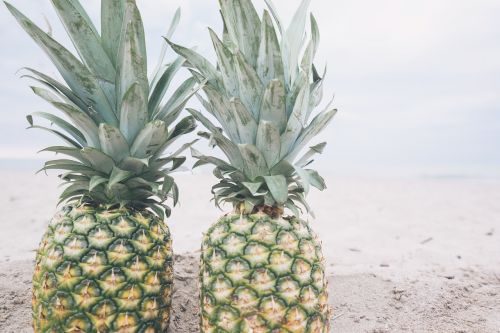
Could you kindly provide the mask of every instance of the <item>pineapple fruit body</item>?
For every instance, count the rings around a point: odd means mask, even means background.
[[[42,151],[56,153],[57,157],[46,162],[40,171],[59,170],[64,189],[59,202],[67,205],[52,221],[38,251],[33,282],[33,325],[36,333],[164,332],[168,327],[172,274],[172,255],[170,234],[162,219],[170,216],[171,208],[166,202],[171,198],[175,207],[179,198],[179,190],[172,175],[187,159],[181,154],[194,142],[187,142],[172,152],[172,145],[183,135],[191,132],[197,127],[193,116],[179,117],[187,102],[198,91],[196,79],[188,78],[175,88],[171,84],[185,61],[181,58],[165,63],[165,46],[155,71],[148,71],[146,40],[142,18],[135,0],[101,0],[100,32],[83,5],[89,1],[69,0],[50,0],[73,44],[76,54],[57,41],[12,5],[6,2],[7,8],[20,25],[45,52],[60,73],[61,80],[28,67],[26,76],[35,80],[32,91],[56,109],[49,112],[36,112],[26,117],[31,128],[43,129],[63,140],[63,145],[47,147]],[[168,38],[172,37],[180,18],[180,10],[177,10],[167,33]]]
[[[305,221],[295,218],[272,217],[262,212],[252,214],[243,214],[235,213],[224,216],[211,227],[203,238],[200,272],[201,331],[205,333],[214,332],[306,332],[328,333],[329,329],[330,310],[328,303],[327,281],[324,273],[325,269],[321,246],[316,236]]]
[[[67,205],[52,220],[38,250],[33,281],[33,293],[32,304],[34,333],[87,332],[163,332],[168,328],[173,276],[171,240],[169,229],[160,218],[146,211],[138,211],[130,209],[110,209],[85,205],[77,206]]]

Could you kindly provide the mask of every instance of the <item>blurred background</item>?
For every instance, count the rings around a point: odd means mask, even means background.
[[[459,1],[447,0],[400,1],[396,0],[346,0],[324,1],[314,0],[311,7],[320,25],[321,41],[317,62],[317,68],[328,67],[325,89],[325,102],[335,93],[335,105],[340,111],[332,125],[321,135],[329,144],[325,154],[316,160],[317,166],[322,172],[353,175],[452,177],[498,177],[500,173],[500,37],[500,2],[496,0]],[[2,114],[0,118],[0,168],[19,167],[35,169],[39,164],[32,160],[39,158],[34,152],[55,141],[50,135],[39,131],[26,132],[25,114],[45,110],[49,107],[30,92],[27,80],[19,79],[20,74],[15,72],[25,65],[56,75],[55,70],[46,57],[21,29],[6,10],[0,10],[0,83]],[[221,30],[221,20],[217,13],[217,1],[183,0],[168,0],[156,1],[138,0],[145,23],[152,70],[162,45],[161,37],[166,31],[175,9],[182,4],[183,10],[180,26],[173,39],[193,46],[213,60],[213,53],[206,26]],[[51,22],[55,38],[71,45],[49,1],[11,0],[14,4],[42,27],[47,27],[44,16]],[[274,0],[283,20],[289,21],[300,0]],[[100,0],[86,0],[85,5],[98,23]],[[254,1],[260,10],[264,8],[263,1]]]
[[[327,180],[328,190],[322,193],[313,192],[309,200],[318,215],[314,225],[327,243],[326,249],[336,264],[367,269],[383,261],[398,260],[415,250],[410,244],[441,235],[443,239],[434,251],[419,253],[422,266],[430,256],[438,254],[437,262],[447,261],[450,249],[468,244],[478,251],[470,260],[486,260],[483,251],[473,245],[498,224],[500,189],[500,3],[496,0],[456,1],[342,0],[328,1],[312,0],[311,9],[320,25],[321,41],[316,66],[321,69],[328,65],[324,104],[335,94],[335,106],[340,110],[333,122],[315,142],[329,141],[324,154],[316,159],[315,166]],[[0,260],[4,251],[9,258],[26,258],[26,249],[34,247],[54,210],[58,194],[56,174],[32,176],[51,155],[35,153],[56,142],[57,138],[38,130],[26,131],[26,115],[35,111],[47,111],[49,106],[29,91],[29,80],[20,78],[23,66],[30,66],[54,76],[59,76],[46,57],[3,7],[0,11],[0,103],[2,110],[0,121],[0,162],[3,216],[12,233],[0,238]],[[197,46],[199,52],[214,61],[214,53],[206,27],[222,30],[217,1],[186,0],[138,1],[145,25],[150,69],[154,68],[164,42],[161,36],[166,32],[176,9],[182,5],[181,21],[173,40],[189,46]],[[211,202],[210,188],[215,182],[207,168],[177,175],[181,190],[181,206],[175,209],[171,224],[175,235],[174,244],[179,251],[197,250],[201,234],[220,213]],[[13,4],[45,29],[51,29],[55,38],[74,50],[49,1],[12,0]],[[300,0],[274,0],[282,19],[289,22]],[[84,4],[94,21],[99,24],[100,0],[85,0]],[[350,250],[362,242],[370,249],[362,256]],[[264,1],[255,0],[259,12],[264,9]],[[208,149],[204,141],[196,147],[200,150]],[[197,99],[192,99],[189,106],[198,107]],[[179,83],[187,75],[185,71],[177,79]],[[500,255],[498,244],[493,249]]]
[[[326,179],[329,187],[324,193],[313,192],[308,200],[317,213],[315,227],[327,243],[326,250],[336,265],[365,270],[391,260],[404,261],[405,254],[412,255],[415,248],[410,244],[441,235],[443,239],[433,251],[421,253],[412,263],[425,266],[430,255],[437,255],[436,262],[446,262],[451,250],[468,244],[477,251],[470,261],[487,260],[482,249],[474,245],[498,224],[500,191],[500,15],[500,2],[496,0],[456,1],[342,0],[328,1],[312,0],[311,9],[320,25],[321,41],[316,66],[321,69],[328,65],[324,104],[335,94],[335,106],[340,110],[333,122],[315,142],[329,141],[324,154],[316,159],[315,166]],[[58,194],[56,173],[33,175],[51,155],[35,153],[58,139],[38,130],[26,131],[26,115],[35,111],[47,111],[49,106],[29,91],[29,80],[20,78],[23,66],[29,66],[54,76],[59,75],[46,57],[3,7],[0,11],[0,103],[2,110],[0,121],[0,162],[3,215],[3,219],[13,233],[1,233],[0,258],[26,258],[28,249],[34,247],[55,209]],[[150,69],[154,68],[164,42],[161,36],[166,32],[176,9],[182,5],[181,22],[173,39],[185,45],[198,47],[198,51],[214,61],[214,55],[207,27],[222,31],[217,1],[184,0],[138,1],[145,25]],[[201,234],[220,214],[211,201],[210,187],[216,182],[210,175],[210,167],[177,175],[181,190],[181,206],[176,209],[170,223],[175,234],[174,245],[179,252],[197,250]],[[52,29],[55,38],[74,50],[49,1],[12,0],[13,4],[45,29]],[[300,0],[274,0],[282,19],[289,22]],[[94,21],[99,24],[100,0],[85,0],[84,4]],[[358,242],[370,249],[361,256],[349,249],[356,248]],[[253,1],[261,12],[264,8],[264,0]],[[204,141],[196,147],[200,150],[208,149]],[[198,107],[197,99],[192,99],[189,106]],[[187,75],[185,71],[177,79],[179,83]],[[496,242],[495,251],[500,255],[500,248]]]

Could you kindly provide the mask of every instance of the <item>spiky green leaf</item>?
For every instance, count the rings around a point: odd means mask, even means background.
[[[92,110],[85,102],[70,89],[63,84],[47,75],[36,70],[31,68],[26,67],[25,69],[32,73],[34,76],[28,75],[24,75],[21,77],[27,77],[35,80],[43,84],[48,87],[53,91],[56,91],[63,95],[70,101],[77,106],[84,112],[88,114],[94,121],[99,122],[103,122],[104,120],[101,115],[95,112],[91,112]]]
[[[246,187],[250,192],[251,194],[255,196],[258,195],[258,192],[260,188],[263,184],[262,180],[261,182],[242,182],[242,185]]]
[[[123,30],[118,53],[118,83],[117,87],[118,91],[118,98],[122,99],[131,86],[137,82],[144,96],[149,96],[149,84],[147,74],[147,60],[144,31],[142,20],[138,9],[134,1],[127,0]]]
[[[227,29],[229,36],[235,45],[237,45],[242,52],[247,62],[253,66],[256,64],[260,42],[261,21],[251,0],[220,0],[221,10]]]
[[[25,16],[14,7],[8,3],[5,4],[9,10],[23,28],[33,39],[48,55],[70,88],[86,103],[97,112],[110,124],[117,125],[118,121],[95,76],[70,52],[46,33],[44,32]]]
[[[165,122],[158,120],[149,123],[140,131],[131,147],[130,151],[132,156],[139,158],[144,158],[155,153],[160,146],[160,145],[164,143],[168,136],[168,132]]]
[[[44,112],[35,112],[27,116],[27,119],[30,125],[30,126],[34,126],[33,117],[34,116],[46,119],[57,126],[62,129],[78,142],[82,146],[87,144],[84,135],[75,127],[63,119],[52,114]]]
[[[166,39],[169,44],[175,52],[184,57],[188,62],[188,64],[200,72],[203,76],[205,78],[214,85],[218,85],[220,79],[220,75],[214,66],[205,58],[196,52],[187,48],[181,46],[173,43],[167,39]]]
[[[179,24],[181,15],[181,9],[177,8],[174,15],[173,19],[172,19],[168,30],[165,36],[166,39],[171,39],[171,38]],[[154,71],[153,81],[155,81],[155,77],[157,77],[163,63],[166,54],[167,48],[167,44],[164,44],[161,50],[159,58],[158,63]]]
[[[308,162],[309,164],[309,159],[316,154],[321,154],[326,146],[326,142],[324,142],[311,147],[310,148],[295,164],[299,166],[304,167]]]
[[[178,116],[183,109],[187,102],[199,89],[199,87],[195,87],[196,83],[196,79],[192,78],[188,78],[176,89],[170,98],[157,114],[155,116],[156,119],[160,119],[166,122],[167,125],[170,125]]]
[[[305,170],[298,166],[294,166],[295,171],[298,176],[297,178],[297,182],[304,190],[305,194],[308,194],[310,189],[310,185],[309,176],[307,172]]]
[[[313,170],[305,170],[308,177],[309,183],[313,186],[322,191],[322,190],[326,189],[326,185],[325,180],[321,177],[317,171]]]
[[[124,96],[121,104],[120,117],[120,130],[130,145],[133,143],[139,131],[143,128],[148,118],[147,102],[147,97],[144,93],[144,91],[140,86],[138,82],[134,82]]]
[[[230,102],[231,110],[233,114],[234,119],[236,123],[241,143],[255,144],[257,133],[257,123],[253,117],[253,116],[238,98],[232,98]]]
[[[320,36],[319,29],[315,16],[311,13],[310,15],[311,29],[311,38],[313,45],[313,58],[315,54],[316,55],[318,48],[320,40]]]
[[[81,162],[85,164],[90,166],[90,163],[82,156],[81,151],[80,149],[72,147],[62,146],[53,146],[42,149],[38,152],[52,152],[56,154],[60,154],[72,157]]]
[[[282,36],[284,35],[284,30],[283,25],[275,6],[272,0],[265,0],[265,2],[275,21]]]
[[[108,178],[100,176],[92,176],[90,180],[88,190],[91,191],[92,191],[100,185],[105,183],[108,182]]]
[[[209,111],[212,111],[212,115],[217,119],[224,129],[231,140],[238,143],[242,141],[238,133],[238,127],[236,121],[232,112],[230,104],[226,97],[222,96],[217,89],[208,84],[204,86],[203,90],[210,100],[211,104]]]
[[[282,81],[278,80],[271,80],[265,90],[263,97],[262,105],[260,113],[260,120],[268,121],[274,123],[278,128],[281,132],[285,130],[287,122],[286,105],[285,101],[286,99],[286,95],[285,88]]]
[[[330,122],[333,118],[337,111],[336,109],[324,112],[317,115],[311,122],[304,130],[297,139],[297,143],[294,145],[293,149],[287,157],[291,162],[297,155],[311,139],[318,135]]]
[[[280,152],[281,149],[280,144],[280,137],[279,130],[273,122],[265,121],[261,121],[258,128],[256,144],[257,148],[261,151],[266,161],[267,166],[270,170],[279,160]]]
[[[185,59],[179,56],[173,63],[166,67],[166,68],[156,83],[152,88],[148,106],[149,114],[152,115],[157,112],[161,101],[165,95],[175,75],[185,62]]]
[[[238,52],[236,55],[236,71],[239,82],[239,95],[242,102],[249,111],[251,111],[255,119],[259,119],[259,115],[262,97],[263,89],[262,83],[255,69],[243,58],[242,54]]]
[[[99,127],[99,138],[101,147],[103,152],[111,157],[116,163],[120,163],[125,157],[130,155],[128,143],[118,128],[102,123]]]
[[[235,71],[235,58],[233,54],[220,40],[216,34],[212,29],[209,29],[210,34],[217,56],[218,60],[219,68],[224,86],[227,92],[228,96],[238,96],[239,87],[238,78],[234,75]]]
[[[274,176],[264,176],[265,181],[274,199],[279,205],[283,205],[287,201],[288,195],[288,187],[286,179],[283,175],[276,175]]]
[[[285,58],[288,69],[284,71],[290,75],[287,80],[292,85],[297,75],[299,62],[298,60],[302,49],[303,41],[305,34],[305,29],[307,17],[307,9],[310,5],[311,0],[303,0],[295,13],[289,26],[286,31],[285,37],[283,42]]]
[[[103,48],[104,48],[114,66],[119,65],[117,60],[121,34],[125,12],[125,0],[101,0],[101,35]]]
[[[119,183],[132,176],[132,173],[128,171],[123,170],[115,166],[111,172],[109,179],[109,181],[107,185],[108,189],[110,189],[115,185]]]
[[[115,165],[115,163],[112,158],[101,151],[90,147],[84,147],[80,152],[83,157],[89,162],[94,169],[104,173],[109,174]]]
[[[34,129],[40,129],[46,131],[55,135],[62,139],[71,146],[77,148],[82,148],[82,145],[81,145],[76,141],[67,135],[56,130],[42,126],[34,125],[29,127],[29,128]]]
[[[113,64],[101,43],[101,39],[94,25],[81,5],[78,0],[51,0],[54,7],[65,27],[73,43],[81,58],[92,72],[93,74],[102,79],[114,83],[116,72]]]
[[[264,85],[267,85],[271,80],[276,79],[280,81],[284,81],[283,61],[282,63],[281,49],[272,20],[268,12],[264,11],[262,26],[261,37],[258,59],[257,60],[257,72]]]
[[[242,157],[244,164],[243,168],[246,175],[250,181],[254,181],[258,177],[268,175],[268,169],[264,158],[258,148],[253,145],[249,144],[239,144],[238,147]]]

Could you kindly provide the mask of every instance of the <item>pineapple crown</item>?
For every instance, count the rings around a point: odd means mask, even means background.
[[[290,209],[297,217],[301,206],[313,216],[305,197],[311,186],[322,190],[326,188],[323,178],[314,170],[308,168],[314,155],[323,151],[326,143],[314,144],[303,156],[298,155],[310,141],[329,124],[336,111],[326,108],[313,116],[313,111],[322,101],[323,77],[319,75],[313,62],[319,44],[319,30],[314,16],[310,14],[310,31],[306,31],[308,8],[311,0],[303,0],[286,31],[271,0],[266,0],[267,8],[260,19],[251,0],[219,0],[224,24],[222,40],[210,29],[210,33],[218,60],[216,67],[199,54],[190,49],[171,43],[172,48],[187,59],[192,74],[200,81],[206,80],[203,90],[207,98],[197,95],[206,110],[215,118],[222,128],[217,127],[212,121],[196,110],[188,109],[192,115],[200,121],[208,131],[198,133],[208,139],[212,146],[218,146],[227,157],[228,161],[205,155],[192,148],[192,155],[198,160],[195,166],[213,163],[215,176],[220,180],[212,189],[217,206],[222,202],[230,202],[238,209],[250,211],[267,206]]]
[[[152,78],[148,79],[144,30],[141,16],[134,0],[101,0],[101,30],[100,35],[78,0],[51,0],[53,5],[80,57],[74,55],[10,4],[5,4],[22,27],[47,54],[63,78],[65,84],[35,69],[25,68],[30,74],[24,75],[41,84],[31,90],[62,113],[62,117],[53,113],[37,112],[27,116],[30,127],[46,130],[64,140],[67,145],[49,147],[43,150],[63,155],[69,158],[48,161],[41,170],[57,169],[66,172],[60,176],[65,182],[66,187],[60,198],[62,202],[79,202],[110,206],[120,205],[141,209],[149,208],[159,216],[170,215],[170,209],[164,202],[172,196],[174,205],[178,202],[178,189],[170,173],[179,168],[186,159],[180,154],[190,146],[190,142],[167,156],[165,152],[179,136],[195,130],[195,119],[191,115],[175,123],[188,100],[198,90],[195,78],[186,79],[164,103],[163,101],[172,80],[185,61],[181,56],[168,64],[164,64],[166,43],[162,52],[159,63]],[[179,22],[180,14],[178,9],[166,37],[170,38]],[[46,127],[34,123],[34,117],[49,121],[52,126]]]

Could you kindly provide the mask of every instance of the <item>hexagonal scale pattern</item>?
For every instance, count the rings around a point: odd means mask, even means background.
[[[247,215],[230,214],[223,217],[211,227],[203,237],[200,272],[201,300],[201,331],[205,333],[218,332],[236,332],[261,333],[265,332],[324,333],[329,332],[330,308],[328,304],[327,283],[324,274],[324,261],[320,243],[306,222],[296,218],[273,218],[263,213]]]
[[[170,317],[171,291],[173,275],[171,239],[169,230],[162,220],[147,211],[137,211],[126,209],[109,210],[87,206],[67,206],[54,216],[42,240],[37,254],[35,270],[33,278],[33,293],[32,302],[34,331],[46,333],[73,332],[83,333],[98,332],[128,332],[162,332],[167,329]]]

